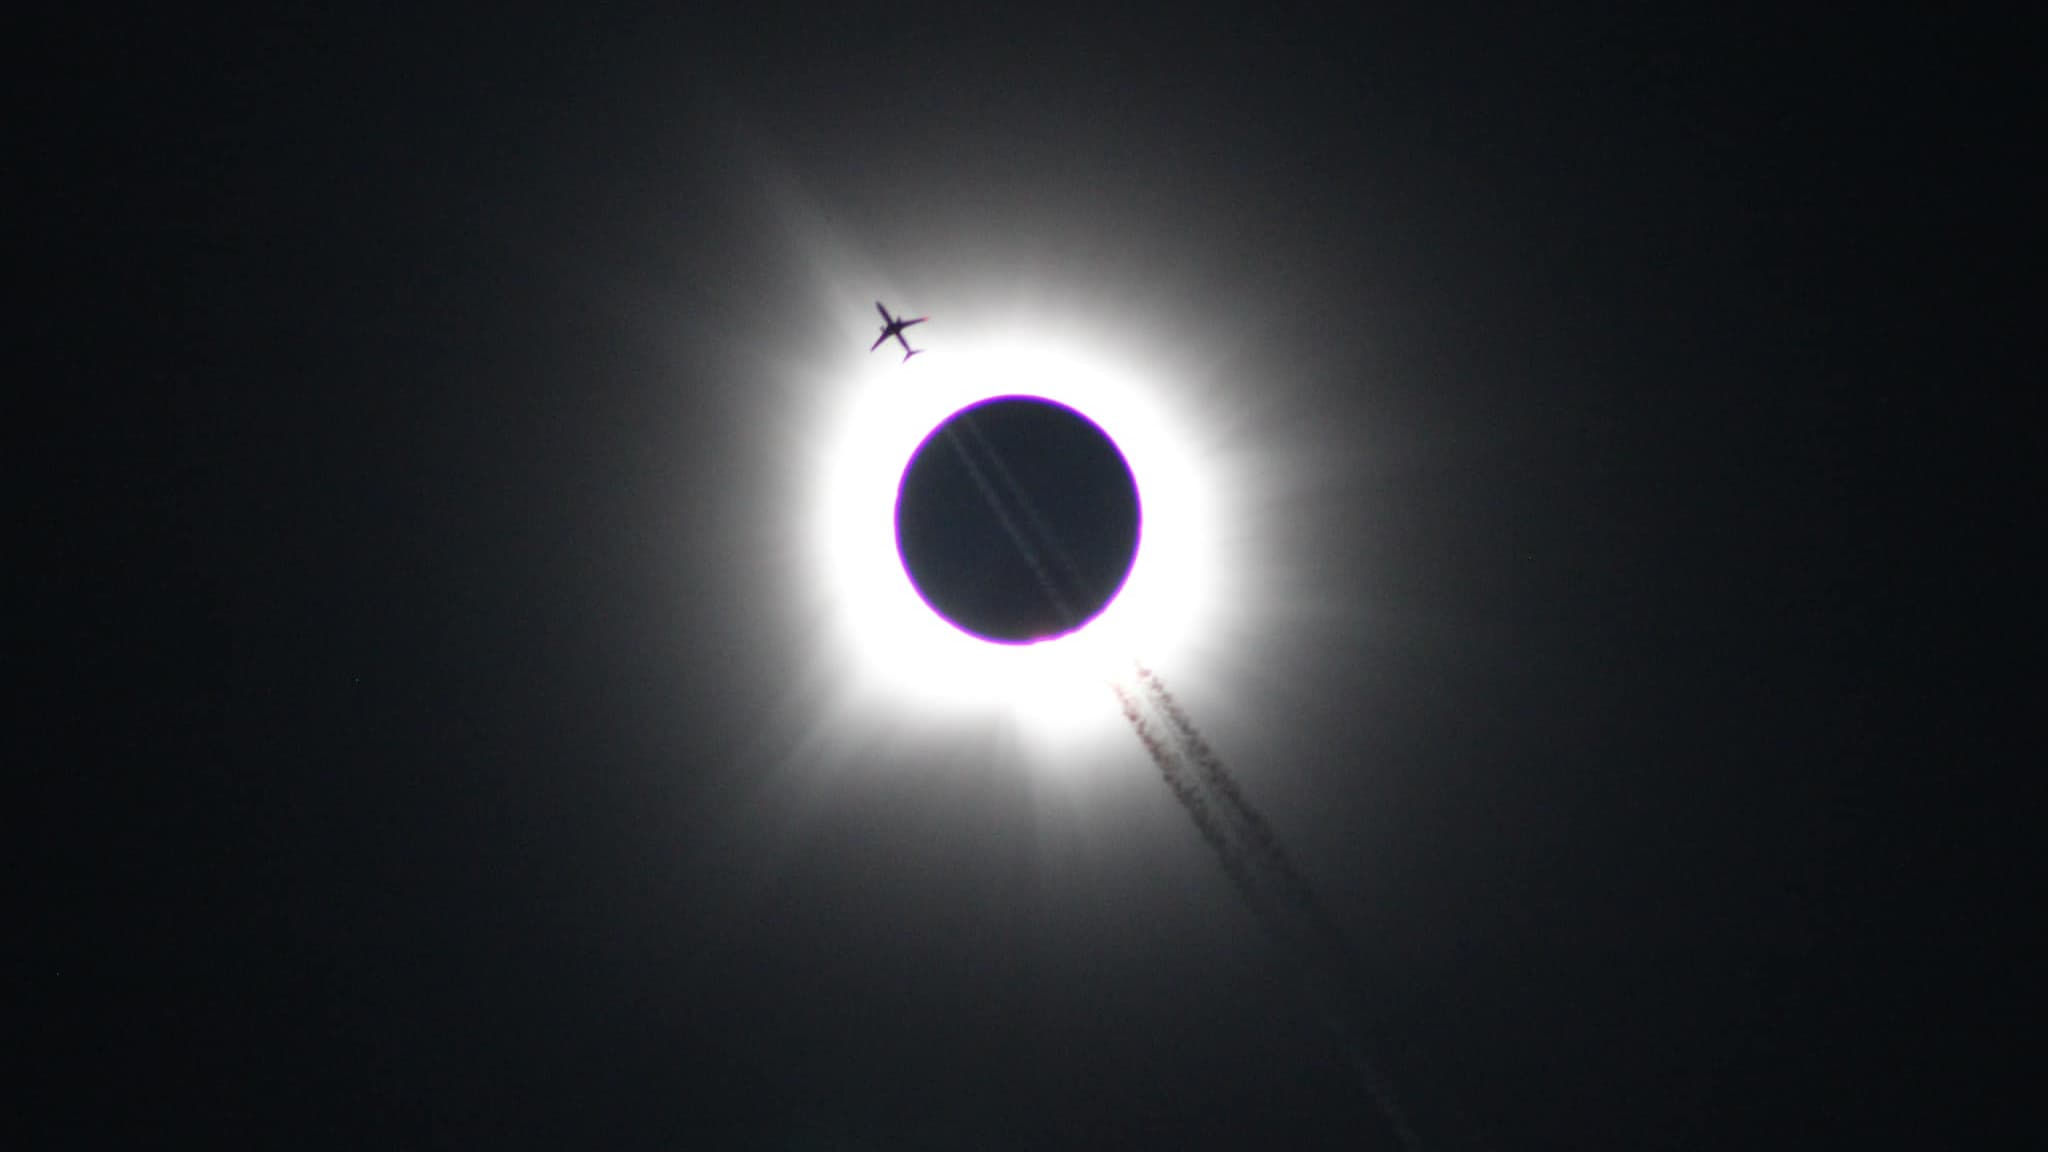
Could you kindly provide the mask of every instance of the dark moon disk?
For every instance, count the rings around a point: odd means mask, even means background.
[[[974,636],[997,643],[1027,643],[1073,632],[1100,613],[1119,591],[1134,561],[1140,532],[1140,504],[1134,478],[1115,444],[1092,421],[1069,407],[1038,397],[1006,396],[980,402],[950,416],[919,445],[900,481],[896,507],[897,546],[905,569],[921,598],[944,619]]]

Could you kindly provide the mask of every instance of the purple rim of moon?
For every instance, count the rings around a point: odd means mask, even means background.
[[[1002,647],[1024,647],[1057,640],[1081,631],[1108,610],[1122,593],[1142,548],[1144,525],[1144,502],[1135,471],[1114,439],[1086,414],[1065,403],[1042,396],[1025,393],[1006,393],[982,398],[953,411],[940,420],[928,431],[905,461],[897,482],[897,504],[900,509],[903,488],[911,469],[931,442],[958,419],[983,407],[1003,402],[1020,401],[1042,404],[1062,410],[1092,429],[1115,454],[1130,481],[1135,507],[1130,555],[1116,586],[1096,609],[1072,627],[1059,632],[1018,640],[1007,640],[976,633],[955,622],[925,596],[903,555],[900,538],[896,549],[900,568],[913,591],[931,612],[950,627],[977,641]]]

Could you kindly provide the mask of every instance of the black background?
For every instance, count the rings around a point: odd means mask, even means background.
[[[9,240],[21,276],[7,408],[20,535],[6,653],[21,715],[15,867],[13,1145],[710,1147],[1387,1146],[1353,1079],[1133,745],[1098,750],[1085,805],[1050,809],[996,736],[887,743],[885,717],[847,718],[791,592],[799,460],[785,432],[819,402],[774,365],[852,339],[783,203],[889,279],[844,296],[956,317],[1007,291],[1062,298],[1196,366],[1239,406],[1220,447],[1276,463],[1257,499],[1258,626],[1177,683],[1357,944],[1385,1066],[1429,1147],[1732,1147],[1854,1137],[1985,1143],[2018,1068],[2023,814],[1989,785],[2038,758],[2019,724],[2040,701],[2041,631],[2021,564],[2041,510],[2027,471],[2039,392],[1993,351],[2019,324],[2021,89],[1981,46],[2015,37],[1962,15],[1887,24],[1641,7],[1518,16],[1179,6],[1150,10],[756,5],[734,12],[112,13],[15,25]]]

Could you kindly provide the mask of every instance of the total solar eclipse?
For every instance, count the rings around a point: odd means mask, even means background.
[[[923,602],[962,632],[993,643],[1023,645],[1079,630],[1106,608],[1121,589],[1136,556],[1141,520],[1139,496],[1132,473],[1114,442],[1090,419],[1065,405],[1035,396],[1001,396],[952,413],[919,444],[899,482],[895,513],[897,549],[904,569]]]

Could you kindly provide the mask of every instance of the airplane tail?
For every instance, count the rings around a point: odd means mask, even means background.
[[[924,349],[913,349],[906,352],[903,358],[903,362],[907,362],[910,358],[926,350]]]

